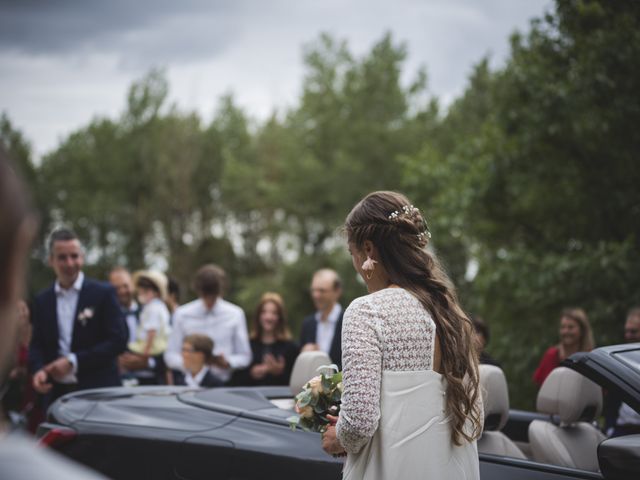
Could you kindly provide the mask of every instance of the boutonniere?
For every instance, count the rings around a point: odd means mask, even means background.
[[[92,318],[94,314],[94,308],[91,308],[87,307],[82,310],[78,315],[78,321],[82,324],[83,328],[87,324],[88,320]]]

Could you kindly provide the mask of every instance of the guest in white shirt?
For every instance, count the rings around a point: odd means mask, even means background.
[[[228,381],[233,370],[247,367],[251,361],[251,351],[249,343],[245,314],[241,308],[221,298],[225,272],[220,267],[213,265],[205,265],[199,269],[195,276],[194,286],[199,298],[178,308],[174,314],[174,322],[167,349],[164,358],[168,367],[174,370],[185,372],[181,350],[184,338],[189,334],[198,333],[209,336],[214,342],[214,362],[211,368],[213,373],[224,382]]]

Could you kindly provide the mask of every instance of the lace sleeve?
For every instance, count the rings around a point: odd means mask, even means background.
[[[365,298],[359,298],[351,304],[344,315],[342,335],[343,369],[343,391],[341,409],[336,434],[344,449],[350,453],[358,453],[376,431],[380,415],[380,389],[382,370],[382,346],[379,313],[369,305]]]

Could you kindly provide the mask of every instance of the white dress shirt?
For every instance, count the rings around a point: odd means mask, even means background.
[[[185,382],[186,386],[193,387],[199,387],[204,377],[208,371],[208,369],[206,365],[201,368],[201,369],[195,376],[196,377],[192,376],[191,372],[188,370],[185,374]]]
[[[128,309],[123,309],[123,313],[124,313],[129,332],[129,339],[128,343],[135,342],[137,338],[138,318],[137,312],[139,308],[138,303],[133,300]]]
[[[224,382],[230,378],[232,369],[246,368],[250,363],[252,356],[248,335],[245,314],[241,308],[220,298],[209,311],[202,299],[197,299],[178,308],[174,314],[174,322],[167,349],[164,356],[166,364],[170,368],[184,371],[181,351],[183,340],[186,335],[197,333],[207,335],[214,341],[213,355],[223,354],[231,369],[223,369],[213,366],[210,370]]]
[[[338,321],[342,308],[340,304],[336,303],[325,321],[321,321],[321,312],[316,312],[315,317],[317,323],[316,330],[316,342],[322,352],[329,354],[335,331],[336,325]]]
[[[57,319],[59,335],[58,340],[58,345],[59,355],[67,357],[73,366],[72,371],[63,378],[58,380],[58,382],[68,384],[77,383],[77,359],[75,354],[71,352],[71,346],[76,313],[79,296],[84,280],[84,274],[80,272],[75,282],[69,289],[64,289],[57,280],[54,285],[54,289],[56,296]]]

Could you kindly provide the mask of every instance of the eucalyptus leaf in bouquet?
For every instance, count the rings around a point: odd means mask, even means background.
[[[342,393],[342,373],[335,364],[327,366],[321,366],[316,370],[321,373],[307,382],[300,393],[295,398],[295,409],[298,414],[288,418],[292,431],[299,427],[306,431],[323,432],[329,424],[328,415],[338,416],[340,409],[340,404]],[[327,375],[326,371],[333,372]]]

